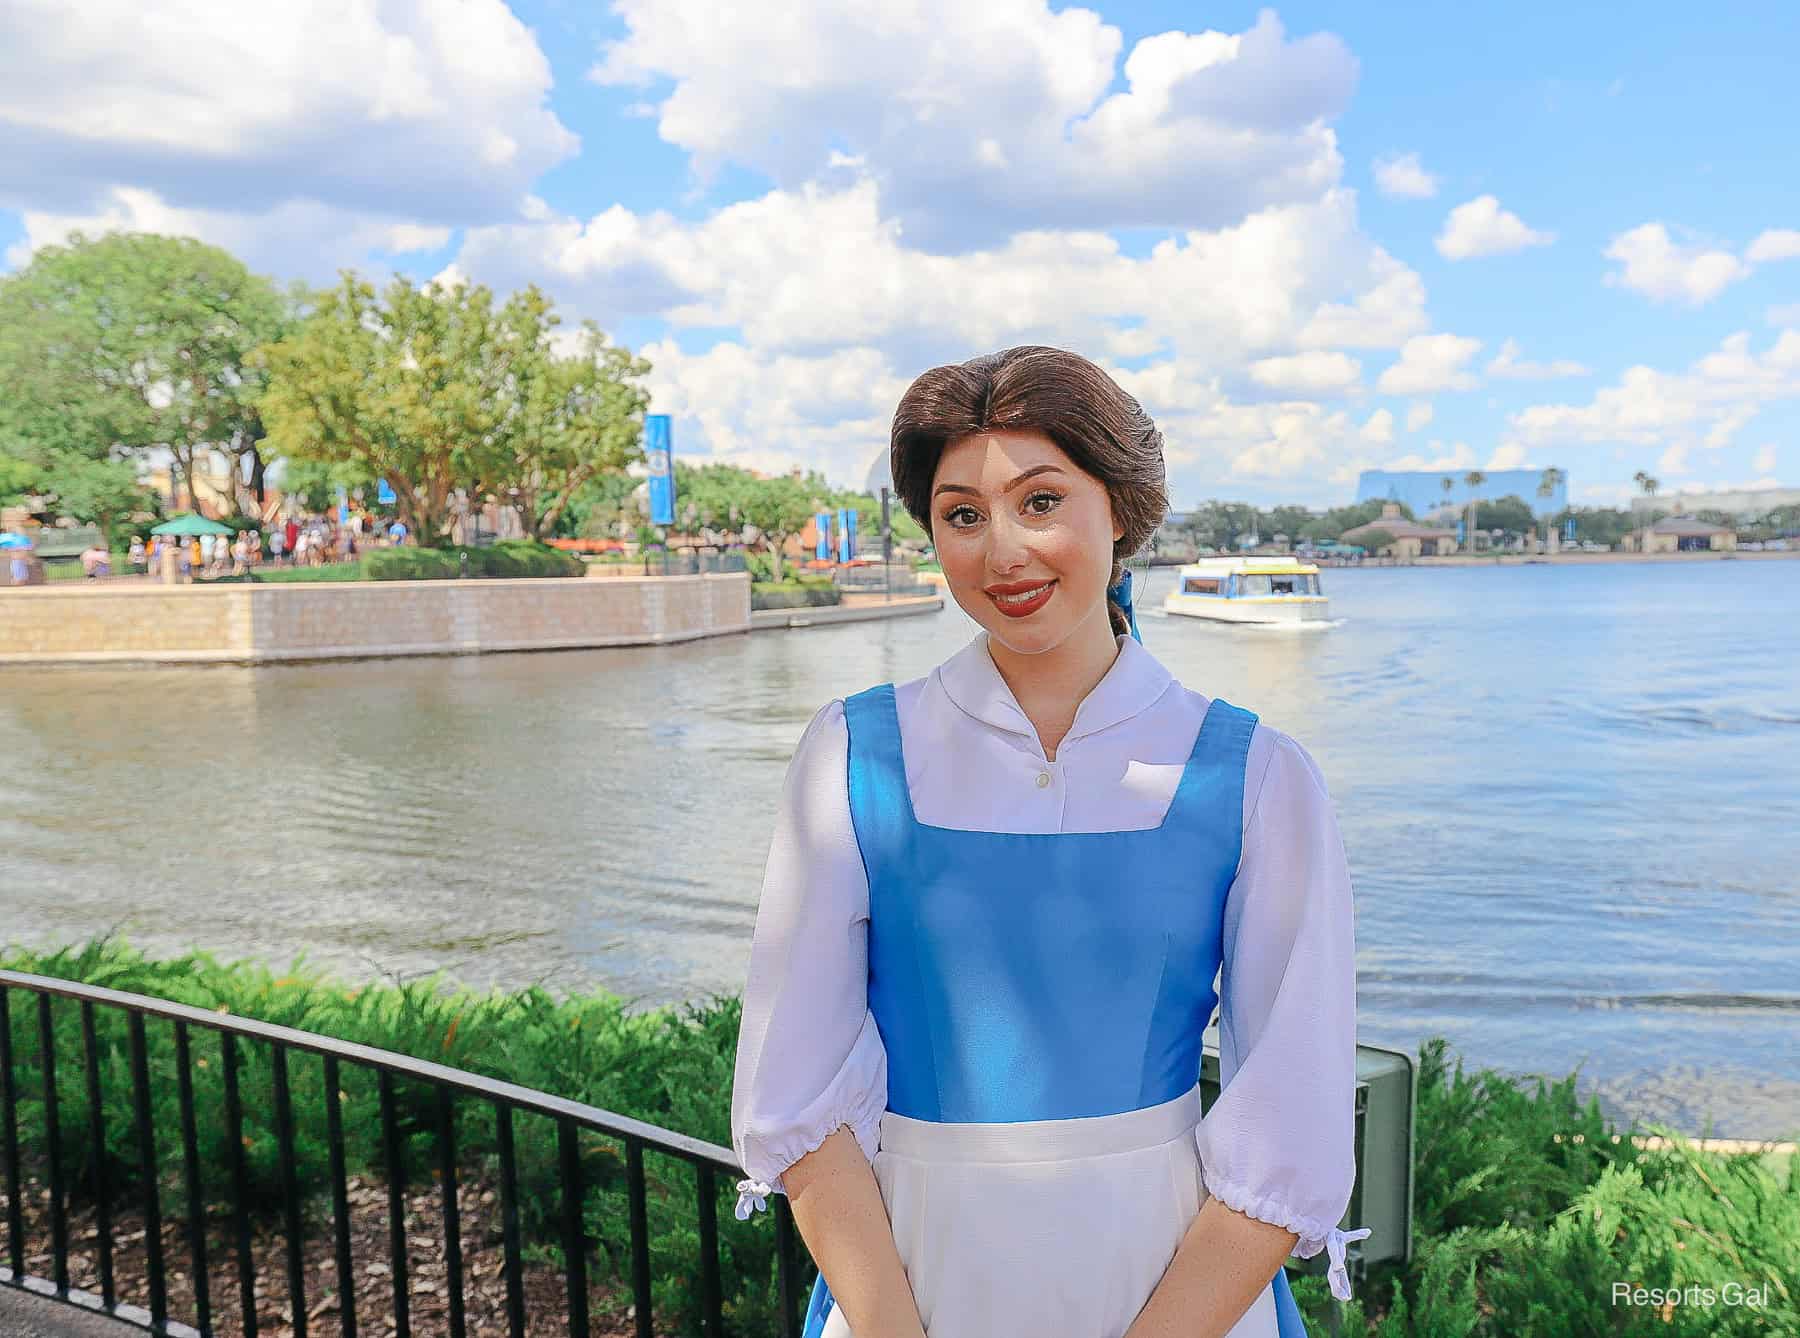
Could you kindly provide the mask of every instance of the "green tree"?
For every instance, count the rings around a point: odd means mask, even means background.
[[[1556,489],[1566,481],[1566,473],[1559,468],[1549,467],[1542,472],[1536,492],[1539,497],[1547,501],[1554,496]],[[1554,522],[1546,520],[1547,531],[1554,531]],[[1545,547],[1549,547],[1547,532]]]
[[[1635,472],[1633,477],[1641,492],[1646,498],[1653,497],[1659,489],[1660,481],[1645,471],[1640,470]],[[1646,546],[1647,528],[1656,522],[1651,516],[1650,509],[1646,508],[1642,514],[1645,518],[1638,532],[1638,545],[1640,553]]]
[[[1467,551],[1471,553],[1475,551],[1477,492],[1485,481],[1485,473],[1479,470],[1471,470],[1465,474],[1463,480],[1470,490],[1470,495],[1467,506],[1467,521],[1466,525]]]
[[[151,448],[166,448],[192,497],[196,458],[209,448],[226,454],[234,480],[242,480],[246,462],[254,487],[261,481],[263,425],[258,410],[262,374],[252,365],[252,351],[283,331],[288,306],[270,281],[252,273],[227,252],[191,239],[126,233],[91,239],[74,232],[65,245],[41,247],[21,271],[0,281],[0,446],[9,459],[8,474],[28,477],[30,490],[48,494],[59,511],[110,528],[117,515],[138,505],[137,472]]]
[[[1310,520],[1302,528],[1302,536],[1317,542],[1338,540],[1345,531],[1380,519],[1387,500],[1373,498],[1350,506],[1330,509],[1322,516]],[[1408,520],[1416,520],[1413,510],[1407,503],[1399,502],[1397,506],[1402,517]]]
[[[1534,517],[1529,505],[1520,497],[1510,494],[1500,499],[1479,502],[1474,510],[1476,527],[1485,532],[1499,528],[1507,537],[1521,537],[1534,526]]]
[[[551,324],[548,300],[532,286],[497,304],[486,286],[426,284],[421,288],[397,276],[379,296],[371,285],[346,271],[337,287],[315,294],[305,316],[288,336],[258,354],[270,377],[262,402],[271,446],[288,458],[349,465],[363,477],[385,478],[394,491],[399,514],[422,544],[448,544],[456,492],[501,489],[519,460],[506,430],[518,411],[519,378],[535,366]]]
[[[759,532],[758,544],[772,554],[774,579],[782,580],[782,549],[789,538],[802,530],[815,512],[815,500],[819,495],[819,481],[815,478],[800,479],[789,476],[752,480],[741,506],[745,521],[756,526]]]
[[[642,460],[642,421],[650,396],[634,379],[649,374],[651,363],[614,344],[592,322],[585,323],[571,355],[557,356],[544,336],[556,317],[546,314],[546,323],[530,354],[516,360],[511,388],[514,405],[499,431],[502,448],[490,458],[498,472],[484,490],[511,497],[527,533],[542,539],[554,536],[562,516],[585,484],[603,473],[621,473],[628,463]]]

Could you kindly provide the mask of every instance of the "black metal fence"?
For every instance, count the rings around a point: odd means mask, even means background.
[[[100,1297],[88,1306],[159,1335],[215,1333],[206,1251],[205,1206],[226,1176],[237,1264],[237,1305],[245,1338],[259,1333],[244,1135],[245,1103],[265,1098],[240,1083],[244,1045],[268,1046],[271,1076],[269,1100],[281,1161],[281,1214],[291,1329],[296,1338],[308,1335],[301,1195],[295,1172],[297,1127],[287,1059],[295,1051],[323,1057],[324,1109],[341,1332],[351,1338],[366,1317],[375,1333],[412,1334],[404,1194],[407,1179],[395,1085],[403,1079],[433,1091],[449,1336],[463,1338],[467,1330],[459,1211],[457,1134],[459,1106],[487,1102],[495,1114],[500,1184],[506,1321],[511,1338],[527,1338],[514,1114],[527,1112],[555,1121],[558,1147],[561,1231],[571,1338],[589,1338],[590,1316],[580,1134],[587,1130],[623,1141],[629,1211],[629,1278],[636,1338],[653,1338],[649,1214],[644,1159],[646,1149],[685,1161],[694,1172],[702,1330],[711,1338],[725,1336],[717,1212],[721,1176],[742,1176],[731,1150],[604,1110],[408,1056],[269,1023],[57,978],[0,970],[0,1167],[8,1194],[1,1284],[76,1304],[70,1282],[69,1189],[57,1150],[62,1145],[53,1008],[79,1007],[93,1174]],[[376,1077],[386,1170],[391,1311],[383,1318],[358,1316],[352,1257],[340,1075],[343,1065],[371,1070]],[[114,1238],[95,1014],[98,1008],[121,1010],[127,1023],[138,1204],[144,1223],[149,1311],[120,1304],[114,1284]],[[36,1006],[37,1086],[41,1092],[53,1277],[27,1276],[19,1113],[25,1070],[13,1049],[13,1000]],[[169,1315],[156,1144],[179,1138],[184,1170],[182,1199],[195,1304],[191,1325]],[[199,1151],[194,1083],[196,1029],[216,1034],[222,1071],[229,1166],[203,1166]],[[784,1195],[769,1201],[775,1220],[781,1334],[797,1338],[812,1271]],[[154,1076],[178,1087],[180,1128],[156,1129],[145,1020],[167,1020],[173,1027],[175,1071]]]

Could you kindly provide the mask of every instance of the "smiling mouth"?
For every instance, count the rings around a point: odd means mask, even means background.
[[[1039,598],[1056,582],[1049,581],[1030,590],[1018,594],[1006,595],[989,595],[995,602],[1003,606],[1027,604]]]

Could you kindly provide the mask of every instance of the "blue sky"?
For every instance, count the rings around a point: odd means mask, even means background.
[[[1790,65],[1800,24],[1791,5],[1515,7],[1103,4],[925,1],[866,13],[804,0],[742,20],[698,0],[592,6],[553,0],[326,0],[294,7],[193,6],[180,18],[95,2],[81,31],[47,0],[0,0],[0,250],[12,268],[72,227],[183,231],[229,247],[265,273],[324,281],[340,267],[547,289],[569,319],[590,318],[652,359],[655,407],[675,414],[677,452],[773,469],[799,462],[859,484],[905,383],[927,366],[1020,342],[1071,346],[1105,364],[1163,426],[1175,501],[1346,502],[1360,468],[1564,467],[1576,503],[1621,503],[1641,468],[1671,488],[1800,481],[1800,200],[1790,129],[1800,118]]]

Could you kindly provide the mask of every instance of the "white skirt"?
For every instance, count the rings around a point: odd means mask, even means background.
[[[1006,1334],[1030,1334],[1037,1338],[1121,1338],[1154,1291],[1208,1194],[1202,1181],[1194,1131],[1202,1113],[1198,1086],[1169,1103],[1109,1116],[1013,1123],[938,1123],[884,1113],[873,1168],[928,1338],[991,1338]],[[1274,1291],[1266,1287],[1227,1338],[1278,1338]],[[842,1308],[833,1306],[820,1338],[854,1338]]]

